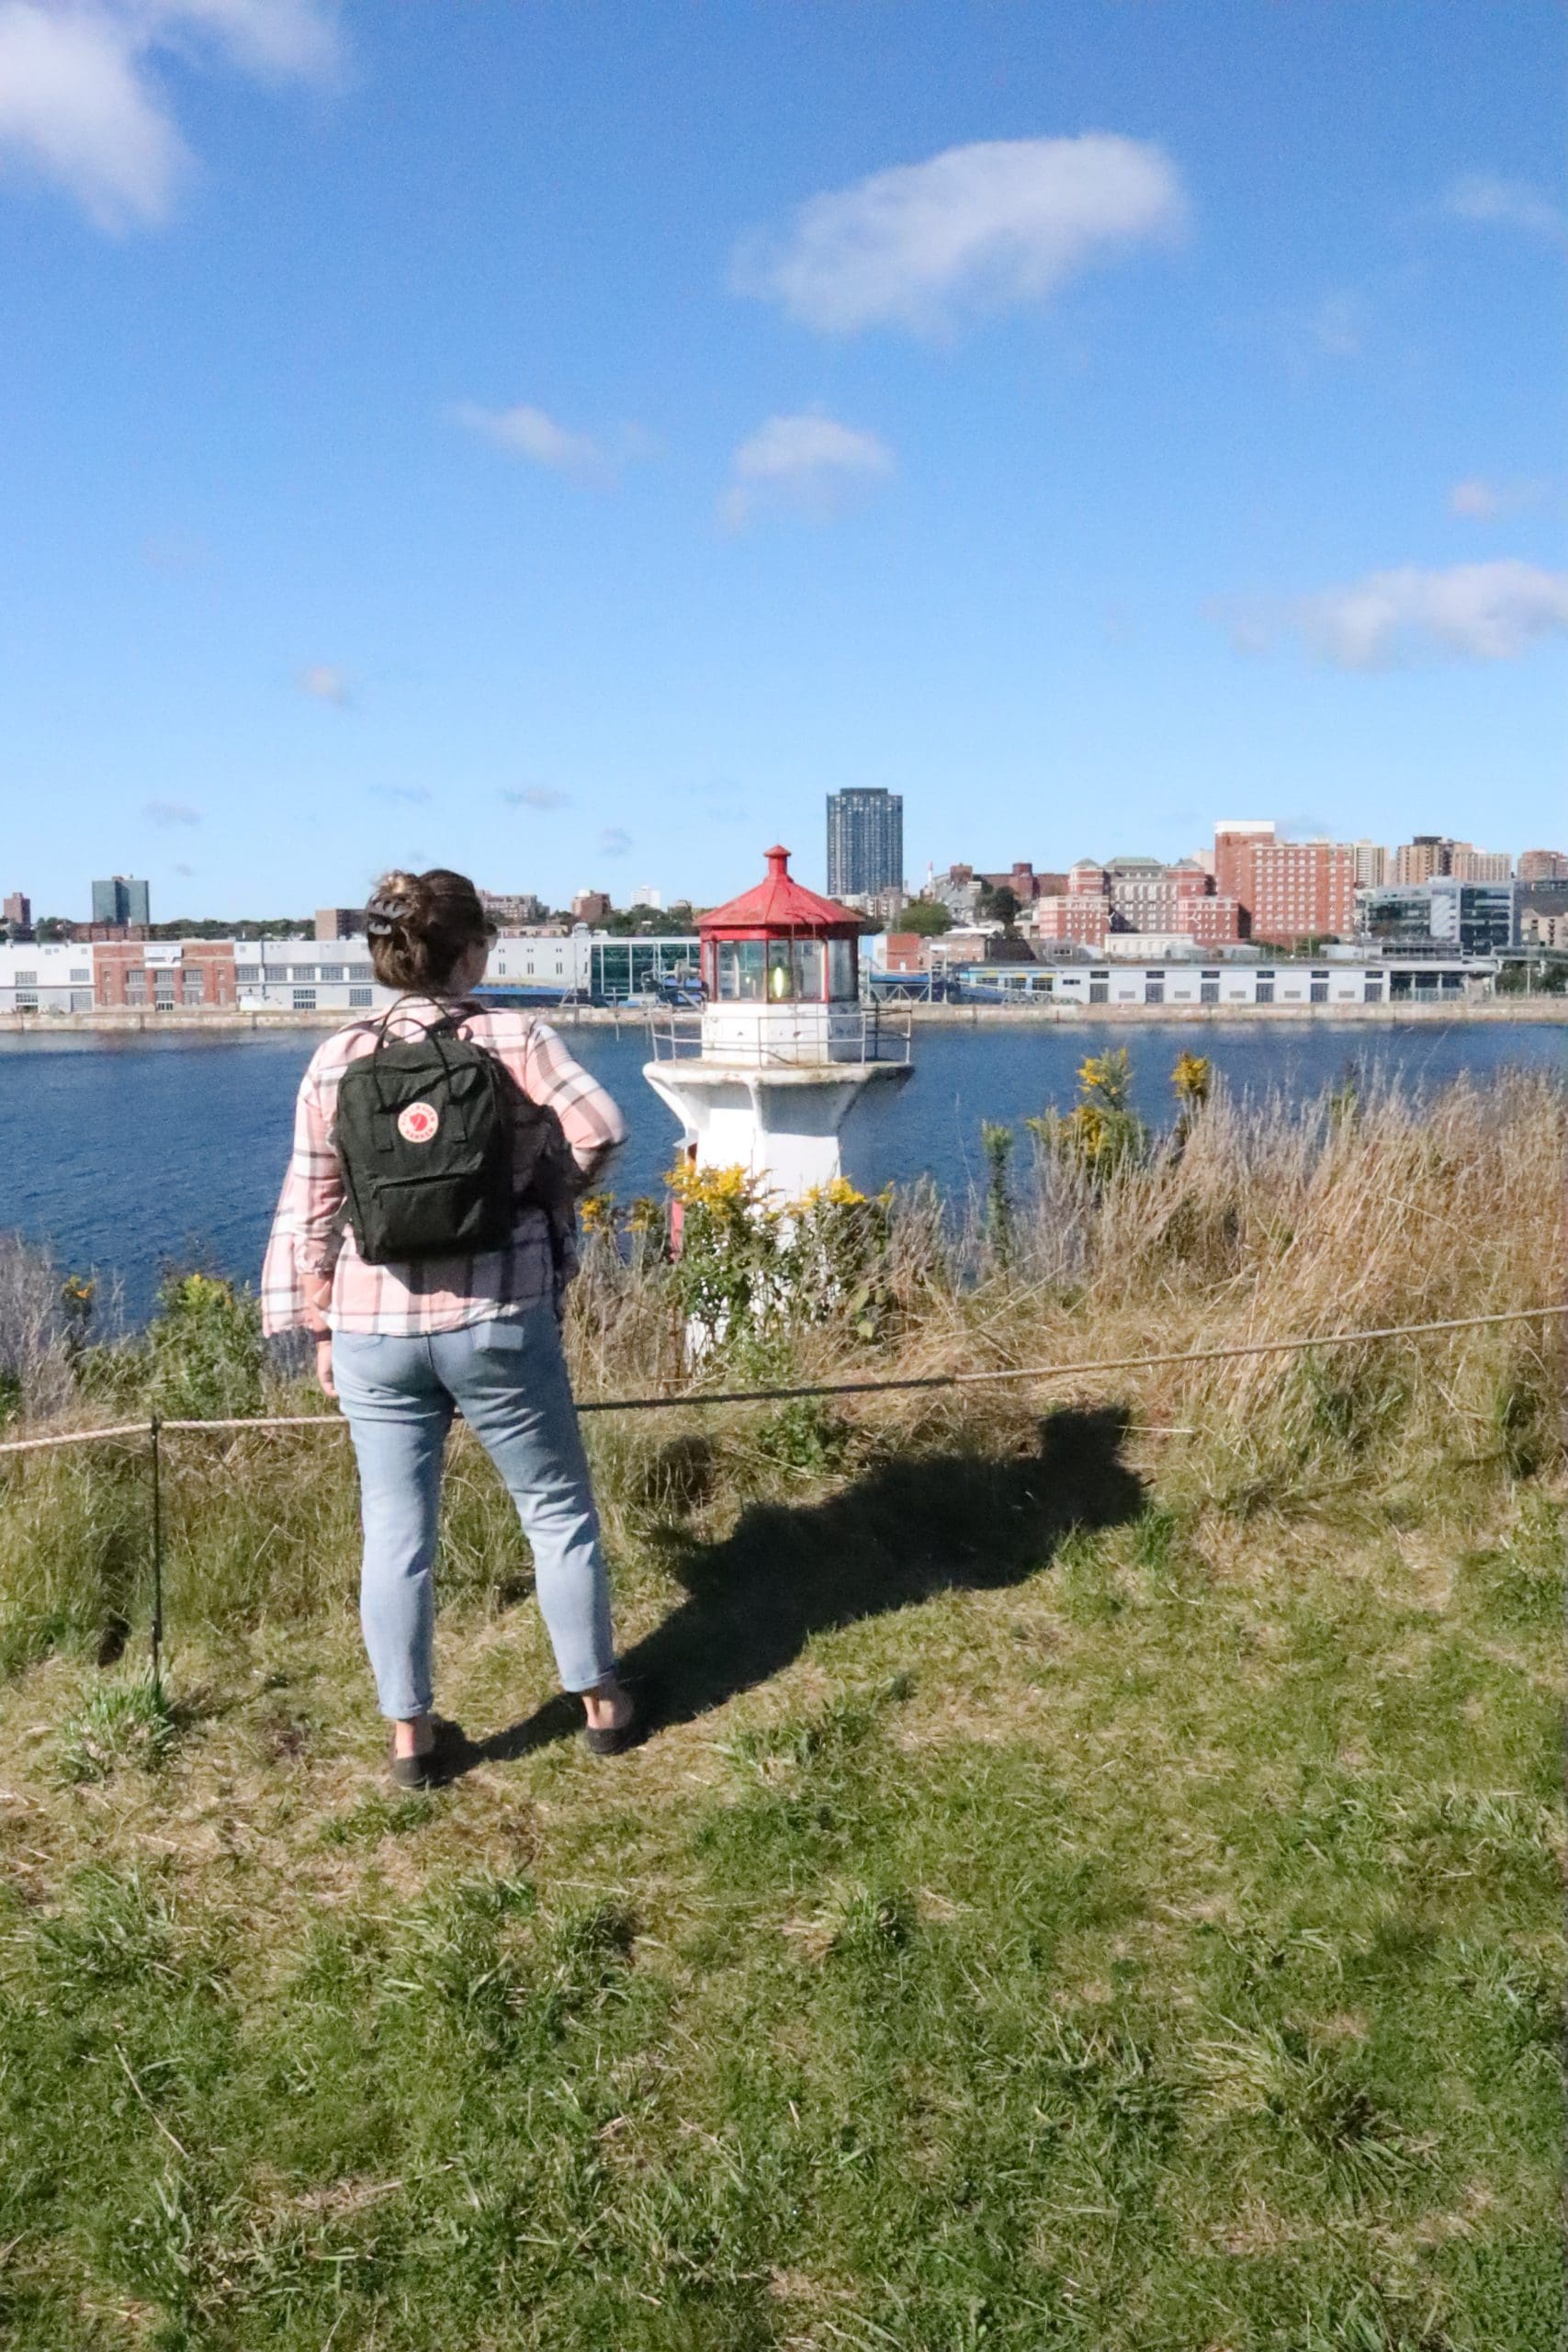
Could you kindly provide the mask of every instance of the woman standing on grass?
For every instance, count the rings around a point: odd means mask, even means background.
[[[523,1012],[486,1010],[471,997],[484,973],[493,932],[471,881],[449,870],[387,876],[367,910],[371,958],[378,981],[400,994],[389,1014],[352,1022],[315,1051],[299,1087],[292,1156],[273,1225],[262,1282],[263,1327],[270,1335],[301,1328],[315,1335],[317,1377],[348,1419],[359,1471],[364,1541],[360,1619],[383,1713],[392,1721],[390,1774],[405,1787],[435,1781],[461,1736],[432,1713],[433,1581],[445,1440],[457,1410],[487,1449],[514,1502],[534,1554],[536,1589],[564,1688],[582,1694],[590,1747],[616,1753],[633,1739],[632,1702],[616,1679],[606,1577],[589,1477],[561,1347],[558,1318],[565,1283],[574,1270],[570,1195],[589,1183],[626,1136],[620,1110],[546,1024]],[[395,1061],[468,1062],[508,1123],[502,1222],[480,1247],[427,1248],[400,1262],[368,1242],[353,1120],[338,1132],[339,1090],[347,1070],[380,1052],[349,1091],[357,1104]],[[437,1139],[444,1115],[439,1084],[396,1116],[403,1161]],[[541,1181],[547,1163],[565,1170],[565,1186]]]

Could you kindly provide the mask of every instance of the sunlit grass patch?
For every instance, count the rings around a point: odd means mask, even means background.
[[[56,1741],[57,1761],[63,1780],[78,1783],[106,1781],[121,1770],[156,1771],[171,1755],[180,1734],[177,1713],[162,1685],[144,1676],[130,1679],[107,1681],[86,1693],[80,1706],[60,1724]]]
[[[1543,2352],[1562,2315],[1563,1510],[1554,1342],[1529,1324],[1406,1346],[1032,1386],[589,1423],[625,1645],[656,1711],[655,1737],[609,1768],[587,1756],[556,1692],[525,1544],[479,1450],[454,1442],[438,1577],[440,1700],[473,1741],[473,1769],[439,1792],[393,1792],[354,1623],[355,1483],[340,1435],[169,1439],[164,1458],[171,1691],[206,1693],[166,1753],[125,1666],[90,1666],[147,1628],[148,1478],[134,1452],[0,1470],[0,2334],[27,2352],[450,2352],[623,2346],[640,2352]],[[918,1199],[890,1219],[881,1349],[818,1323],[789,1341],[793,1374],[1034,1363],[1527,1303],[1554,1279],[1564,1131],[1560,1094],[1537,1084],[1444,1098],[1427,1118],[1377,1102],[1252,1119],[1196,1101],[1179,1154],[1007,1168],[1006,1237],[952,1236]],[[655,1251],[620,1258],[601,1232],[572,1313],[580,1377],[603,1394],[671,1376],[671,1329]],[[243,1313],[200,1291],[163,1350],[165,1374],[254,1395]]]

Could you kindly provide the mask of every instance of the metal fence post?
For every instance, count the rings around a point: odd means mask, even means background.
[[[152,1603],[151,1638],[152,1669],[154,1690],[161,1690],[164,1628],[163,1531],[162,1518],[160,1418],[154,1410],[149,1422],[150,1450]]]

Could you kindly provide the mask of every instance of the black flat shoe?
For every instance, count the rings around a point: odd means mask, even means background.
[[[398,1757],[389,1743],[388,1760],[389,1777],[398,1788],[417,1791],[440,1785],[467,1743],[459,1726],[439,1716],[431,1717],[432,1744],[423,1754],[405,1758]]]
[[[582,1736],[590,1752],[597,1757],[614,1757],[624,1753],[639,1744],[646,1732],[637,1693],[626,1690],[631,1706],[626,1722],[616,1726],[600,1728],[585,1724]]]

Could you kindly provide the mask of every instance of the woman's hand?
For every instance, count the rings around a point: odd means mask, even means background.
[[[331,1399],[337,1396],[333,1372],[331,1333],[317,1335],[315,1342],[315,1371],[318,1383],[323,1394]]]

